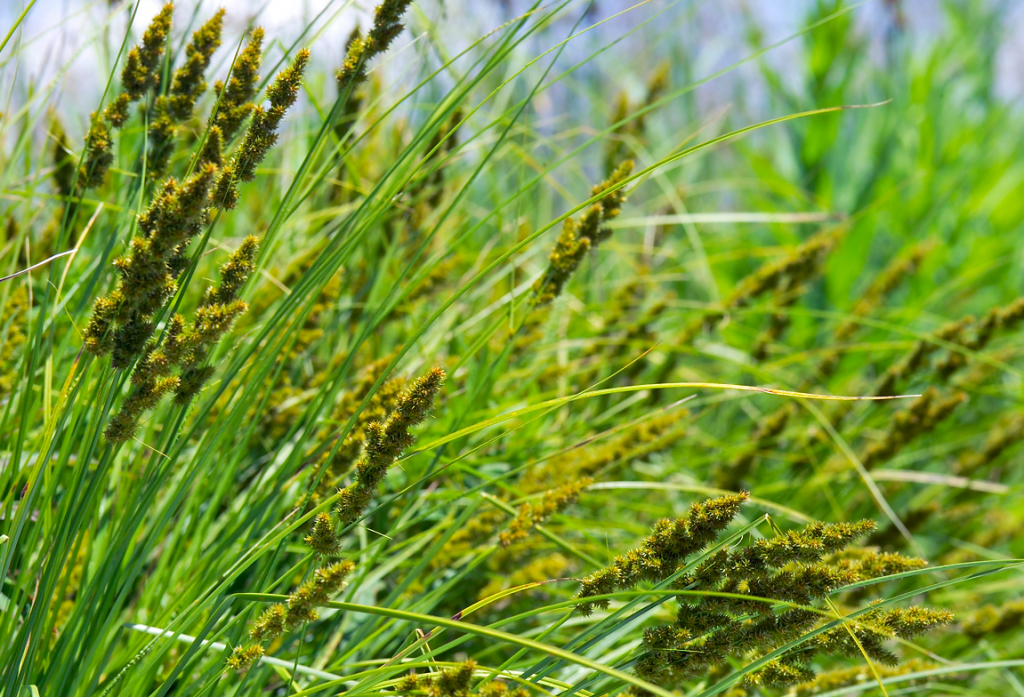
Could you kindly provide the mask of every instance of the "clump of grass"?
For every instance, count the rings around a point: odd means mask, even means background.
[[[1019,225],[1016,110],[991,88],[1001,15],[976,5],[948,4],[940,41],[925,47],[898,21],[868,49],[853,10],[818,2],[790,46],[800,58],[780,77],[770,54],[759,60],[765,115],[744,98],[726,114],[707,113],[699,92],[704,42],[661,41],[696,20],[672,6],[639,5],[595,27],[601,7],[544,6],[475,36],[452,37],[450,18],[429,4],[384,0],[346,42],[341,66],[323,64],[339,13],[317,13],[310,24],[261,29],[258,8],[247,36],[225,11],[164,8],[120,34],[121,11],[74,26],[101,27],[83,54],[109,57],[108,87],[94,114],[77,113],[61,82],[39,83],[23,66],[41,38],[24,40],[20,23],[0,50],[11,106],[0,117],[4,227],[0,254],[0,693],[91,695],[326,693],[520,697],[530,694],[805,695],[888,686],[1003,695],[1023,626],[1015,586],[1021,474],[1012,462],[1020,432]],[[796,107],[891,102],[868,109],[797,114]],[[833,401],[837,395],[895,399]]]

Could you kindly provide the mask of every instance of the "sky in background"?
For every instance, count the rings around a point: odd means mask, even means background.
[[[619,70],[624,84],[639,84],[672,46],[699,47],[690,70],[695,77],[706,75],[750,53],[745,34],[746,18],[754,18],[763,31],[764,43],[777,41],[804,26],[809,0],[652,0],[631,10],[636,1],[596,0],[586,16],[582,27],[620,12],[626,12],[571,43],[562,59],[571,63],[655,16],[655,20],[622,42],[593,69]],[[110,3],[104,0],[38,0],[11,41],[19,45],[17,63],[4,65],[0,80],[5,98],[15,103],[24,97],[25,86],[58,80],[61,109],[81,117],[95,108],[134,3]],[[185,39],[182,28],[191,21],[200,22],[220,6],[226,7],[225,47],[238,41],[246,27],[258,22],[278,44],[270,47],[270,61],[282,56],[282,45],[292,44],[313,21],[312,34],[303,39],[321,65],[333,69],[342,61],[346,37],[358,20],[365,26],[371,4],[326,0],[178,0],[175,21],[177,42]],[[428,0],[415,4],[415,11],[447,31],[441,41],[453,52],[528,8],[527,0]],[[857,20],[875,45],[880,43],[898,20],[893,7],[899,6],[902,18],[915,40],[930,41],[942,28],[941,0],[868,0],[855,10]],[[1008,99],[1019,99],[1024,91],[1024,1],[1004,4],[1007,39],[1000,53],[998,91]],[[568,34],[588,3],[576,1],[565,19],[523,46],[519,60],[526,61],[547,49]],[[423,37],[405,33],[378,69],[399,75],[423,55]],[[0,0],[0,36],[4,36],[29,0]],[[135,25],[137,36],[162,4],[157,0],[141,0]],[[795,58],[800,46],[795,42],[771,52],[769,59],[782,66]],[[231,52],[222,48],[215,59],[214,74],[224,74]],[[728,82],[707,88],[710,102],[729,87]],[[731,80],[746,79],[740,70]],[[12,55],[9,45],[0,61]]]

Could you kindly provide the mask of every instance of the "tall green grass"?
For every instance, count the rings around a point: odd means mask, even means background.
[[[265,37],[255,103],[267,110],[266,90],[308,47],[313,58],[271,144],[266,111],[254,113],[220,144],[220,109],[234,104],[211,85],[242,73],[258,12],[243,34],[229,18],[195,107],[167,127],[175,73],[194,54],[184,48],[216,6],[177,7],[165,51],[112,138],[110,170],[91,185],[90,120],[67,105],[60,77],[36,85],[23,22],[46,9],[30,2],[3,34],[0,65],[11,94],[0,121],[4,216],[0,276],[0,695],[484,694],[659,695],[1024,694],[1020,573],[1023,263],[1019,108],[994,90],[1006,8],[949,3],[930,38],[894,13],[883,36],[863,26],[864,8],[820,0],[782,40],[766,39],[755,15],[734,18],[746,36],[725,64],[701,74],[702,48],[674,40],[708,8],[684,3],[641,3],[607,15],[591,3],[534,4],[481,36],[453,36],[473,23],[441,5],[388,1],[374,20],[350,3],[325,3],[308,25]],[[98,299],[145,296],[153,284],[120,285],[114,259],[151,254],[136,243],[167,175],[184,182],[207,171],[212,179],[182,255],[165,254],[155,268],[176,268],[176,283],[145,318],[167,367],[117,333],[129,319],[90,325]],[[104,21],[87,45],[108,58],[97,114],[128,92],[121,72],[151,19],[133,5],[89,10]],[[334,26],[358,14],[364,25],[344,49],[324,45]],[[153,177],[154,141],[170,133],[166,173]],[[708,90],[734,98],[727,110],[706,107]],[[109,430],[120,414],[136,427]]]

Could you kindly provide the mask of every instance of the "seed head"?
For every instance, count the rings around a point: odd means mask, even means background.
[[[261,659],[264,654],[264,648],[261,644],[255,643],[242,646],[236,646],[228,660],[228,666],[240,672],[246,670]]]
[[[634,166],[632,160],[625,160],[607,180],[593,187],[592,196],[606,195],[585,212],[578,223],[569,218],[564,221],[562,231],[549,258],[549,268],[534,285],[534,306],[549,305],[561,292],[563,287],[578,267],[587,253],[611,235],[611,229],[600,226],[619,215],[620,209],[625,200],[625,192],[619,185],[628,179]]]
[[[328,513],[322,512],[315,517],[311,533],[305,537],[305,544],[323,557],[335,556],[341,551],[340,541],[334,529],[333,523]]]
[[[415,440],[408,430],[425,420],[445,380],[445,372],[440,368],[434,368],[425,375],[413,382],[398,400],[394,410],[383,424],[374,422],[367,426],[364,452],[356,466],[356,482],[343,490],[336,510],[343,523],[351,523],[360,517],[389,469],[405,448],[409,447]]]
[[[223,139],[220,127],[216,126],[211,126],[198,156],[197,161],[200,165],[209,163],[218,167],[223,166]]]
[[[520,507],[516,516],[507,530],[502,532],[499,537],[501,544],[506,547],[527,537],[530,531],[537,525],[541,524],[554,514],[563,510],[577,501],[582,491],[588,487],[593,481],[588,478],[582,479],[546,493],[539,504],[524,503]]]
[[[249,182],[255,178],[256,170],[278,138],[277,130],[286,112],[295,102],[310,55],[309,49],[301,49],[291,65],[280,73],[266,92],[270,107],[256,106],[252,109],[252,119],[236,155],[222,170],[214,193],[213,204],[223,209],[233,209],[237,203],[237,181]]]
[[[657,581],[669,577],[686,558],[712,542],[731,522],[749,495],[742,493],[694,503],[686,519],[660,520],[655,526],[653,533],[636,549],[616,558],[613,566],[586,578],[576,598],[582,600],[590,596],[603,594],[634,587],[643,580]],[[576,610],[585,616],[590,614],[594,607],[607,607],[609,601],[604,600],[593,603],[581,602]]]
[[[204,74],[215,51],[220,45],[225,9],[220,9],[201,27],[193,35],[185,50],[185,63],[174,72],[167,105],[167,112],[176,123],[184,122],[191,116],[196,100],[206,89]]]
[[[197,100],[206,89],[204,75],[213,53],[220,46],[224,12],[222,8],[193,34],[185,50],[185,63],[174,72],[169,93],[157,98],[154,108],[155,114],[148,133],[150,148],[147,165],[149,175],[155,179],[163,176],[168,166],[173,149],[174,137],[180,125],[191,117]]]
[[[220,100],[217,109],[216,124],[222,133],[225,140],[230,140],[253,109],[252,99],[254,98],[259,77],[258,73],[261,62],[264,31],[262,27],[257,27],[253,31],[249,40],[236,59],[226,86],[219,83],[215,88],[219,95]]]
[[[255,622],[249,633],[251,638],[256,641],[265,641],[273,639],[283,634],[287,626],[288,607],[281,603],[277,603],[267,608]]]
[[[401,18],[412,0],[385,0],[375,9],[373,25],[366,36],[354,36],[350,38],[346,57],[341,68],[336,75],[340,94],[344,94],[367,79],[367,64],[376,56],[385,51],[402,30]]]
[[[79,194],[87,188],[94,188],[103,184],[106,173],[114,159],[112,152],[113,142],[108,128],[100,113],[94,112],[90,118],[90,129],[86,136],[86,152],[78,179]]]
[[[174,6],[168,2],[154,18],[145,32],[141,44],[132,48],[129,52],[126,64],[122,71],[121,78],[123,89],[133,102],[142,98],[146,92],[154,88],[159,78],[159,70],[167,37],[170,30]]]

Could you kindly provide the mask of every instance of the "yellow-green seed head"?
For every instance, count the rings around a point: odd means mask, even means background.
[[[121,75],[122,84],[131,101],[136,101],[143,97],[146,92],[155,87],[159,77],[159,70],[164,51],[164,47],[171,25],[174,6],[168,2],[153,19],[143,36],[142,43],[129,51],[128,58]]]
[[[245,47],[237,57],[226,86],[221,84],[218,92],[220,99],[217,107],[216,124],[226,140],[230,140],[253,109],[252,101],[256,92],[262,55],[262,44],[264,37],[263,27],[256,27]]]

